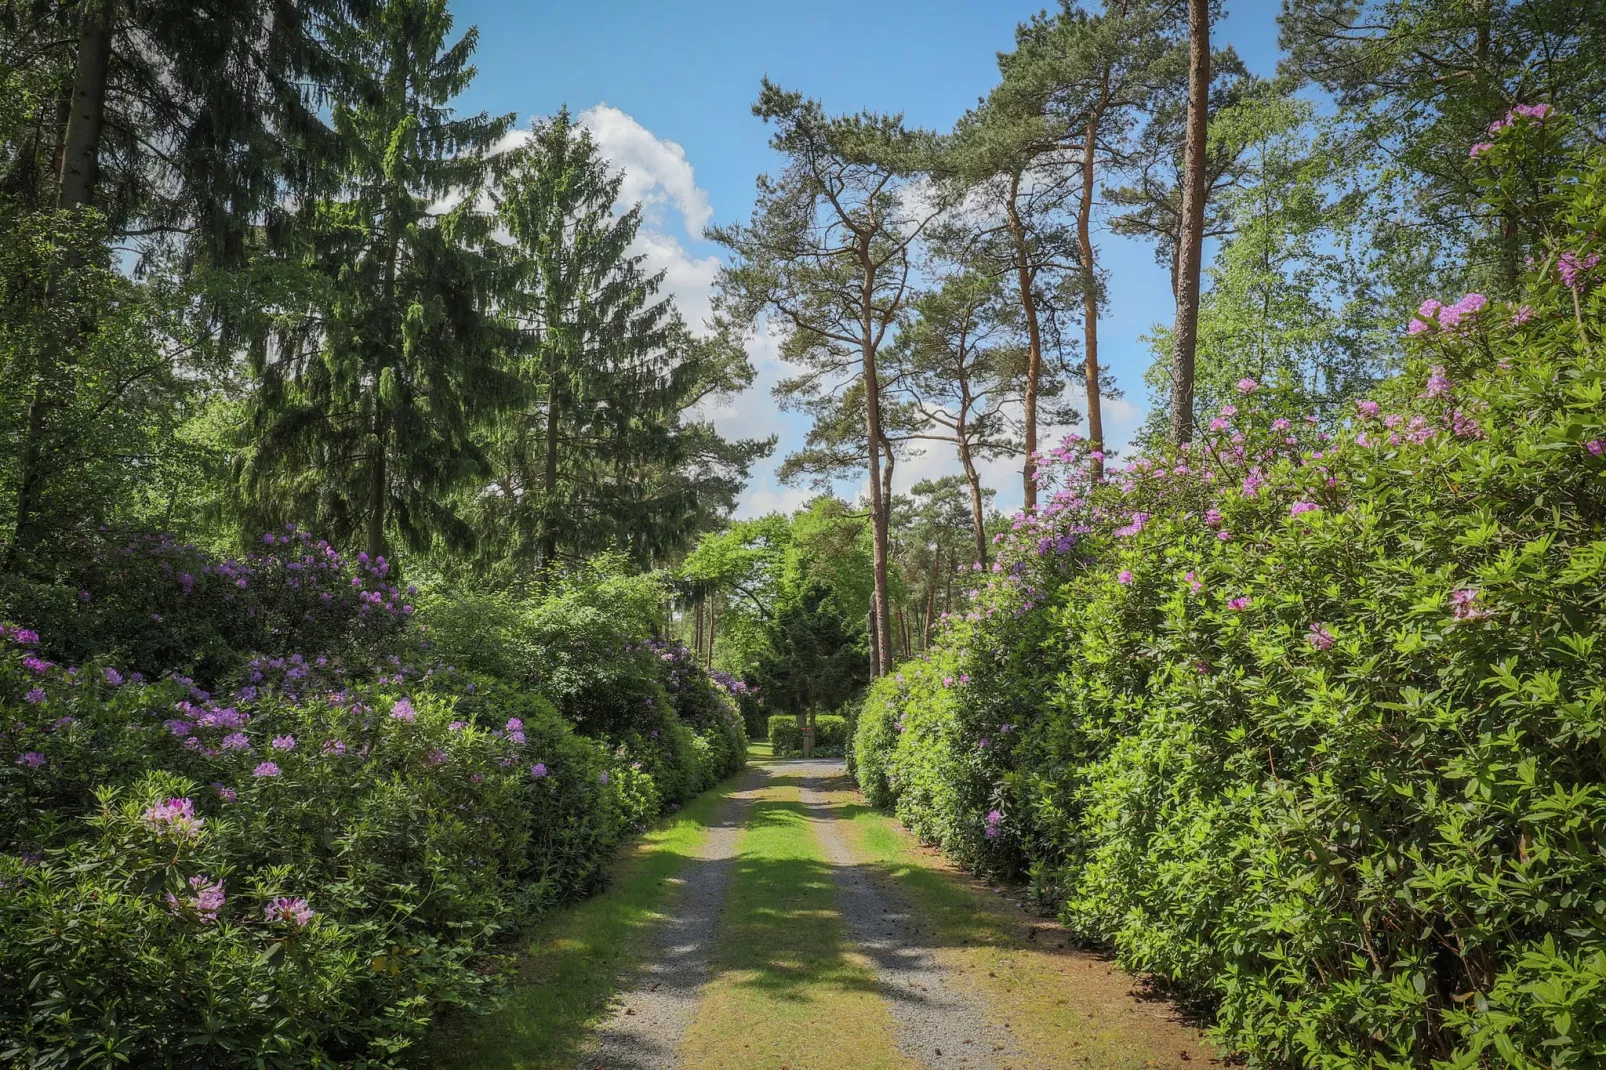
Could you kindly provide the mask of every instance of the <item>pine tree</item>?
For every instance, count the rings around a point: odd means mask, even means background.
[[[721,276],[722,301],[748,323],[765,314],[786,332],[782,355],[807,370],[776,390],[825,398],[856,385],[862,392],[873,548],[876,665],[887,666],[890,656],[888,561],[889,488],[882,480],[894,446],[886,435],[878,360],[911,291],[912,248],[941,209],[906,195],[915,176],[930,169],[934,156],[930,137],[904,127],[900,117],[869,114],[829,118],[819,103],[765,81],[754,113],[777,126],[771,144],[787,161],[780,176],[759,178],[758,202],[749,225],[716,229],[714,235],[737,259]]]
[[[39,292],[5,311],[0,425],[17,424],[0,453],[12,539],[7,557],[38,548],[51,528],[90,526],[106,518],[107,489],[158,462],[148,452],[107,451],[107,436],[125,444],[141,437],[139,424],[166,425],[179,389],[147,390],[156,380],[197,390],[199,359],[238,345],[237,312],[256,304],[235,285],[219,285],[213,269],[236,272],[285,232],[286,203],[314,188],[334,138],[319,112],[322,93],[340,82],[343,71],[326,43],[346,18],[345,0],[85,0],[71,4],[34,1],[6,5],[0,16],[0,90],[0,242],[15,251],[53,232],[55,248],[36,247],[32,281]],[[173,309],[185,310],[177,339],[159,339],[153,326]],[[113,267],[130,247],[138,252],[139,278]],[[83,432],[89,413],[97,425],[92,435]],[[157,445],[169,436],[144,436]]]
[[[304,518],[338,541],[361,539],[371,557],[383,555],[397,536],[413,551],[440,541],[453,548],[472,546],[475,534],[459,513],[456,492],[489,474],[491,466],[475,438],[476,423],[517,396],[517,383],[502,370],[507,333],[496,309],[506,261],[492,237],[493,219],[477,202],[491,164],[489,150],[508,130],[512,117],[455,116],[450,101],[469,84],[475,30],[450,43],[451,20],[444,0],[388,0],[335,41],[349,67],[368,75],[333,102],[334,124],[347,149],[339,193],[318,203],[302,256],[318,282],[312,309],[287,309],[291,326],[258,354],[250,431],[257,443],[243,455],[240,474],[254,520]]]
[[[529,140],[514,153],[499,197],[498,218],[514,240],[514,288],[506,306],[519,323],[517,370],[525,401],[498,419],[490,448],[497,474],[479,501],[480,517],[493,543],[486,548],[497,560],[536,561],[542,566],[614,546],[646,565],[684,544],[733,506],[752,461],[771,446],[764,442],[725,442],[710,425],[688,415],[707,396],[739,390],[753,375],[745,354],[724,331],[694,338],[670,299],[659,294],[664,275],[644,273],[643,256],[631,252],[642,222],[640,205],[615,214],[623,173],[612,171],[591,136],[564,111],[533,126]]]

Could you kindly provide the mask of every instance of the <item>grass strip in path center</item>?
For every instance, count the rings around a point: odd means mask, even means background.
[[[713,961],[714,975],[683,1041],[680,1066],[697,1070],[850,1070],[912,1070],[917,1066],[896,1050],[896,1023],[879,993],[872,965],[849,944],[829,864],[800,797],[799,778],[778,763],[768,787],[750,806]]]
[[[672,907],[682,872],[698,857],[728,797],[752,774],[744,771],[703,794],[624,851],[611,886],[601,894],[551,915],[532,930],[510,1001],[483,1018],[471,1019],[433,1039],[430,1065],[491,1070],[569,1070],[582,1056],[588,1030],[603,1018],[626,970],[643,951],[648,937]]]

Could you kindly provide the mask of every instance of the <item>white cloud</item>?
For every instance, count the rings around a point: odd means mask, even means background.
[[[790,514],[805,505],[814,495],[813,490],[802,487],[789,487],[775,483],[771,475],[755,481],[735,511],[737,519],[748,519],[776,512]]]
[[[679,143],[657,137],[624,111],[601,103],[581,112],[577,122],[591,132],[597,143],[614,168],[625,171],[619,201],[626,206],[640,202],[648,215],[661,224],[663,206],[670,205],[681,215],[687,237],[700,241],[713,213],[707,193],[696,184],[694,171]]]

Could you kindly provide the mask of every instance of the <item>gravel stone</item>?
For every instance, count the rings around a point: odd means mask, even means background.
[[[635,973],[611,1016],[596,1030],[587,1054],[577,1066],[582,1070],[671,1070],[679,1065],[677,1050],[682,1036],[694,1016],[700,990],[709,978],[711,955],[732,874],[735,848],[747,815],[747,810],[772,773],[767,766],[751,765],[739,788],[718,807],[705,842],[675,880],[680,884],[665,906],[668,917],[656,927],[642,965]]]
[[[995,1070],[1026,1065],[1019,1050],[1008,1033],[991,1020],[984,999],[938,961],[931,942],[914,913],[887,893],[855,858],[843,834],[843,817],[820,790],[825,781],[845,774],[843,761],[792,763],[786,772],[803,778],[801,796],[827,854],[839,894],[839,901],[850,939],[874,964],[878,985],[898,1025],[900,1051],[932,1070]]]

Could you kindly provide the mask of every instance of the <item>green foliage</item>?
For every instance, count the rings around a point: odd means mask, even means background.
[[[843,754],[847,738],[847,720],[844,716],[823,714],[813,717],[814,738],[813,755],[817,757],[835,757]],[[771,715],[768,720],[768,737],[774,757],[798,757],[802,755],[803,732],[795,715]]]
[[[513,272],[518,280],[507,308],[519,327],[514,366],[523,389],[522,401],[497,418],[489,438],[496,477],[474,503],[493,561],[552,563],[618,547],[644,566],[680,547],[732,508],[753,460],[769,451],[774,441],[728,442],[690,412],[705,399],[749,386],[754,372],[741,346],[723,332],[695,338],[670,300],[658,295],[664,274],[647,275],[634,248],[642,220],[641,205],[614,214],[624,174],[611,168],[591,136],[563,111],[533,125],[528,141],[509,155],[505,179],[498,188],[498,218],[514,241]]]
[[[1606,942],[1605,794],[1606,678],[1597,640],[1606,629],[1606,373],[1600,347],[1606,311],[1598,270],[1558,273],[1602,251],[1606,171],[1597,155],[1570,169],[1541,258],[1518,304],[1464,302],[1416,333],[1411,363],[1332,438],[1263,406],[1251,382],[1196,450],[1141,459],[1102,484],[1087,481],[1084,447],[1069,443],[1055,500],[1003,545],[993,579],[925,661],[875,685],[855,733],[855,767],[868,796],[978,870],[1028,870],[1035,894],[1088,939],[1112,944],[1125,967],[1158,974],[1214,1006],[1221,1041],[1263,1066],[1596,1066],[1606,1054],[1606,1028],[1598,1011]],[[1497,140],[1515,153],[1527,134],[1521,124]]]
[[[453,496],[491,472],[475,420],[518,396],[518,385],[503,369],[504,326],[493,310],[503,252],[492,236],[493,219],[477,205],[490,168],[489,149],[507,132],[511,117],[454,116],[450,103],[468,86],[477,34],[472,29],[455,43],[445,0],[389,0],[339,40],[357,77],[335,96],[332,119],[346,156],[338,192],[317,202],[299,248],[305,280],[288,298],[316,310],[312,317],[285,315],[270,344],[252,348],[256,387],[239,470],[251,518],[272,526],[291,516],[306,519],[344,545],[360,538],[371,556],[386,553],[396,541],[413,551],[428,550],[437,540],[457,551],[471,546],[476,538]]]
[[[442,1003],[479,1007],[493,994],[480,952],[496,931],[594,886],[632,808],[631,788],[599,745],[577,737],[547,703],[460,675],[413,683],[406,698],[395,685],[346,690],[336,702],[269,688],[228,708],[198,698],[180,681],[111,685],[93,665],[74,677],[25,669],[14,651],[0,668],[7,696],[37,683],[50,695],[38,708],[9,702],[0,711],[11,744],[38,756],[38,766],[7,764],[0,796],[6,855],[0,855],[0,1025],[13,1056],[29,1064],[110,1056],[139,1065],[183,1058],[219,1065],[335,1058],[391,1065],[417,1040]],[[315,914],[306,925],[267,918],[275,898],[302,898]],[[190,832],[159,813],[167,799],[186,799],[197,820]],[[225,899],[208,910],[196,886],[220,883]],[[235,730],[250,742],[249,751],[221,742]],[[161,717],[191,717],[181,730]],[[518,717],[520,743],[505,727]],[[58,719],[39,727],[40,712]]]
[[[1369,318],[1378,309],[1369,279],[1344,267],[1356,252],[1349,247],[1363,200],[1340,193],[1347,165],[1327,123],[1317,122],[1313,106],[1282,91],[1266,88],[1211,116],[1210,138],[1216,152],[1235,161],[1235,182],[1214,199],[1218,229],[1225,233],[1200,305],[1195,370],[1195,423],[1202,423],[1235,397],[1235,381],[1247,375],[1267,386],[1281,414],[1294,419],[1313,412],[1332,422],[1384,372],[1393,337],[1379,338]],[[1172,338],[1170,325],[1156,325],[1149,340],[1156,358],[1144,375],[1151,397],[1150,418],[1138,438],[1156,445],[1167,436]]]
[[[223,562],[169,538],[109,536],[86,547],[64,599],[12,582],[48,622],[44,636],[12,625],[0,630],[0,737],[9,749],[0,781],[0,1034],[23,1063],[80,1062],[106,1055],[139,1065],[191,1059],[218,1066],[355,1062],[400,1066],[444,1005],[482,1011],[498,999],[498,970],[486,954],[497,935],[601,884],[619,839],[733,772],[745,761],[746,738],[734,698],[676,647],[630,636],[657,620],[664,592],[661,577],[628,575],[606,559],[534,607],[504,599],[432,600],[423,629],[384,559],[351,561],[293,528],[262,536],[263,551]],[[302,898],[314,913],[308,922],[268,918],[278,897]],[[184,811],[180,825],[159,811],[171,799]],[[462,668],[441,658],[454,651],[476,655]],[[198,681],[169,670],[196,665]]]

